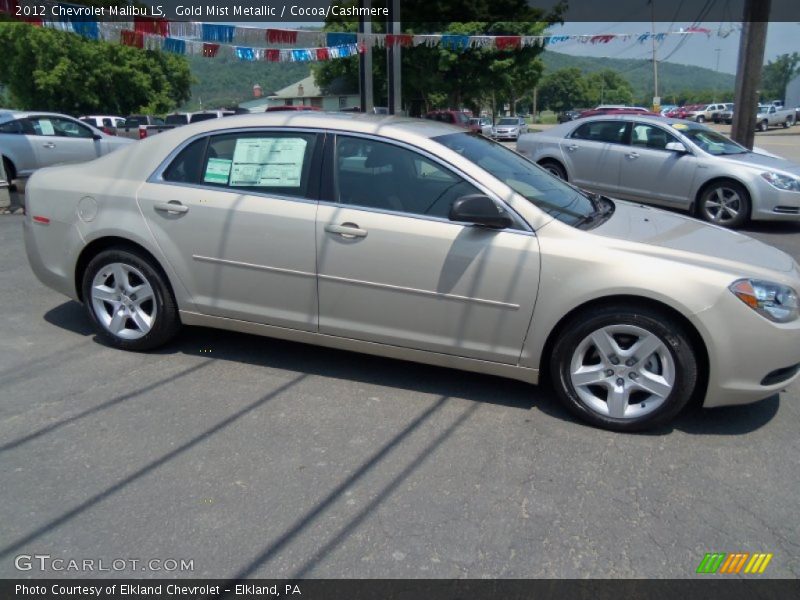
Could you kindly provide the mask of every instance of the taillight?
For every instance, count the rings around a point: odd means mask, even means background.
[[[50,223],[50,219],[46,217],[37,215],[36,215],[32,217],[32,221],[42,224],[46,225]]]
[[[140,127],[139,130],[139,139],[145,139],[147,136],[147,132],[146,128],[142,127]]]
[[[112,129],[107,127],[103,127],[102,130],[102,131],[108,135],[114,136],[116,135],[116,131]]]

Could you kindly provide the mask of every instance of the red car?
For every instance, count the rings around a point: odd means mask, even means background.
[[[644,116],[661,116],[660,114],[654,113],[642,108],[634,107],[616,107],[612,108],[600,108],[592,109],[581,112],[578,118],[600,115],[617,115],[634,114]]]
[[[470,128],[469,123],[469,119],[466,114],[460,111],[450,110],[438,110],[436,111],[432,111],[426,114],[424,118],[427,119],[452,124],[466,129]]]

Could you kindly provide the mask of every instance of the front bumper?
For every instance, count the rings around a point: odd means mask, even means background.
[[[756,180],[752,192],[752,203],[751,216],[753,220],[796,221],[800,220],[800,192],[779,190],[768,183],[759,176]]]
[[[780,392],[798,378],[798,370],[793,368],[800,363],[800,320],[784,324],[772,323],[748,307],[731,293],[726,291],[717,303],[692,317],[692,321],[706,341],[709,357],[709,380],[704,406],[709,407],[744,404],[760,400]]]
[[[512,139],[516,140],[519,136],[519,131],[497,131],[492,135],[496,139]]]

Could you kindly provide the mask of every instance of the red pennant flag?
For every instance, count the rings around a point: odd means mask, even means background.
[[[270,62],[279,62],[280,54],[280,50],[276,49],[267,49],[265,53],[265,59]]]
[[[276,29],[267,29],[266,34],[267,42],[273,44],[295,44],[297,41],[297,31]]]
[[[220,45],[215,43],[211,43],[205,42],[207,43],[203,43],[203,57],[216,57],[220,47]]]
[[[121,44],[134,47],[141,49],[144,47],[144,37],[142,33],[131,30],[121,30]]]
[[[496,47],[500,50],[507,50],[516,49],[520,47],[521,43],[521,36],[498,36],[495,40]]]
[[[143,17],[134,17],[134,28],[138,33],[156,35],[163,37],[169,37],[169,24],[167,20]]]
[[[328,48],[319,48],[317,49],[316,50],[316,56],[317,60],[324,61],[329,60],[330,56],[330,54]]]
[[[391,46],[395,45],[403,47],[411,47],[413,44],[413,36],[409,34],[387,34],[385,40],[386,38],[386,45]]]

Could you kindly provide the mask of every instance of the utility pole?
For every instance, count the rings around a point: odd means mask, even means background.
[[[654,94],[652,104],[652,110],[657,113],[660,112],[660,103],[661,105],[658,89],[658,72],[657,51],[657,47],[655,33],[655,0],[650,0],[652,31],[652,56],[654,80]]]
[[[372,58],[372,46],[368,43],[363,53],[359,53],[359,77],[360,107],[362,112],[369,113],[373,113],[373,81]],[[359,16],[359,33],[363,33],[367,34],[372,32],[372,25],[370,17]],[[371,0],[359,0],[358,4],[360,8],[371,8]]]
[[[743,25],[740,42],[736,80],[735,103],[731,136],[733,139],[749,149],[753,149],[758,99],[758,91],[764,59],[766,38],[771,5],[771,0],[746,0],[742,19]]]
[[[402,82],[401,77],[402,53],[401,46],[397,44],[393,44],[387,47],[388,102],[388,111],[390,115],[402,114]],[[387,29],[390,34],[401,34],[401,29],[400,0],[389,0],[388,10]]]

